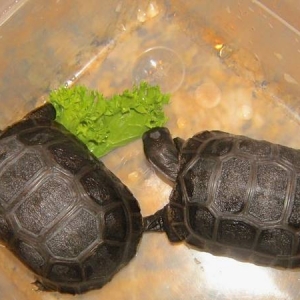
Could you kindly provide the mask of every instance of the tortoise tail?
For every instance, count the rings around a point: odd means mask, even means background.
[[[143,218],[144,228],[144,232],[164,232],[166,233],[169,240],[170,241],[175,243],[176,242],[180,242],[184,240],[186,238],[185,231],[178,230],[174,230],[173,226],[172,225],[174,222],[173,218],[176,217],[176,216],[168,204],[166,206],[159,210],[154,214]]]
[[[166,208],[163,208],[159,210],[154,214],[143,218],[144,227],[144,231],[147,232],[147,231],[158,232],[163,232],[165,231],[164,224],[164,209]]]

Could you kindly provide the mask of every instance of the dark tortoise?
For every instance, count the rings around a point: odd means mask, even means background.
[[[278,266],[288,268],[300,267],[300,151],[265,141],[260,141],[219,131],[205,131],[195,135],[186,141],[177,138],[173,140],[167,128],[154,128],[145,133],[143,137],[145,155],[150,162],[175,184],[168,204],[154,215],[145,218],[145,231],[165,231],[170,241],[174,242],[185,241],[196,248],[218,255],[222,255],[252,262],[261,265]]]
[[[55,110],[51,104],[47,104],[30,113],[21,121],[4,130],[0,136],[0,238],[37,276],[37,282],[40,288],[75,294],[102,287],[106,283],[125,265],[133,258],[142,234],[142,219],[138,203],[127,187],[96,158],[89,152],[86,146],[59,124],[55,122]]]

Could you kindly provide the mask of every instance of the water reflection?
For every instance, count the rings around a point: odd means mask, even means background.
[[[213,256],[207,253],[198,253],[196,252],[192,254],[196,260],[200,262],[202,267],[203,267],[205,279],[211,290],[217,291],[218,295],[228,295],[232,294],[232,299],[251,299],[254,297],[268,297],[268,299],[289,299],[280,290],[274,276],[272,276],[273,269],[265,267],[260,267],[250,263],[242,263],[230,258]],[[241,295],[245,295],[242,298]]]

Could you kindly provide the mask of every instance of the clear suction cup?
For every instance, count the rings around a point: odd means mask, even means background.
[[[181,85],[183,81],[185,73],[185,67],[182,60],[178,54],[174,51],[166,47],[155,47],[147,50],[138,58],[136,63],[133,69],[133,79],[135,84],[145,81],[152,85],[159,85],[162,92],[167,93],[172,93],[176,91]]]

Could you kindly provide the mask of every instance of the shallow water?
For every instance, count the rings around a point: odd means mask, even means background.
[[[244,49],[234,47],[219,37],[209,28],[196,28],[197,23],[189,22],[189,27],[183,22],[181,17],[170,8],[157,6],[155,1],[150,3],[152,7],[146,6],[138,12],[134,25],[126,22],[120,24],[120,34],[116,40],[109,42],[101,53],[96,53],[74,78],[73,73],[67,81],[70,85],[80,83],[99,90],[108,96],[132,86],[134,82],[145,78],[161,85],[163,90],[171,93],[171,103],[164,109],[169,120],[167,124],[173,135],[187,138],[198,131],[216,129],[244,135],[300,148],[299,125],[282,105],[274,101],[277,89],[276,83],[266,81],[261,62],[251,53]],[[261,267],[227,258],[217,257],[191,249],[183,244],[171,245],[164,234],[144,234],[136,256],[113,280],[102,289],[75,296],[54,293],[36,292],[32,283],[35,277],[19,261],[4,248],[0,248],[0,299],[13,300],[17,299],[46,300],[85,299],[89,300],[100,299],[177,299],[240,299],[293,299],[300,279],[300,273]],[[145,160],[140,139],[130,144],[114,151],[102,159],[106,165],[128,186],[139,201],[143,216],[153,213],[167,203],[172,186],[155,173]]]

